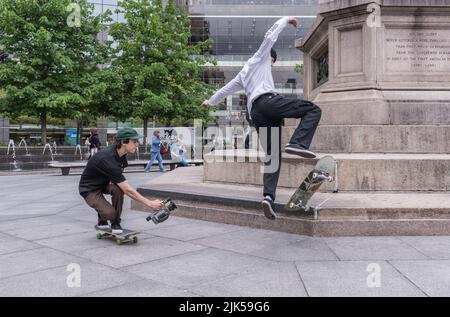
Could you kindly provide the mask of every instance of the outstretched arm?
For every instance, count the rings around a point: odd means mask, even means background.
[[[139,202],[143,204],[147,207],[153,210],[158,210],[163,206],[163,202],[159,200],[150,200],[144,197],[139,193],[132,187],[131,187],[127,181],[123,181],[123,182],[117,184],[119,187],[124,193],[126,195],[132,199]]]
[[[297,20],[293,17],[285,17],[280,19],[266,32],[264,40],[257,52],[256,52],[252,58],[268,56],[272,47],[277,40],[278,36],[288,23],[294,25],[292,26],[297,27]],[[219,103],[222,99],[231,94],[244,89],[240,77],[240,72],[236,77],[225,86],[216,92],[209,100],[205,100],[202,104],[202,106],[207,107],[210,105],[215,105]]]
[[[256,58],[261,58],[267,56],[269,56],[270,50],[273,46],[277,40],[279,35],[284,29],[288,25],[286,24],[291,24],[295,27],[297,27],[297,20],[293,17],[283,17],[276,22],[266,33],[263,41],[260,47],[253,57]]]
[[[239,73],[237,76],[226,85],[217,91],[209,100],[206,100],[201,104],[205,107],[218,104],[222,99],[234,93],[244,89],[242,84],[240,80]]]

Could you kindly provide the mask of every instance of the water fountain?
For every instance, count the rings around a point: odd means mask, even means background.
[[[7,156],[9,156],[10,150],[12,147],[13,153],[14,158],[15,156],[15,147],[14,142],[11,138],[11,140],[9,140],[7,151]]]
[[[48,148],[50,152],[51,160],[52,161],[54,161],[54,159],[52,147],[49,143],[46,143],[44,146],[42,154],[43,155],[45,154],[45,150]]]
[[[56,141],[53,141],[52,146],[54,150],[53,154],[54,153],[56,156],[57,154],[57,146]]]
[[[7,151],[7,156],[9,156],[10,150],[11,148],[12,150],[12,155],[13,163],[11,163],[13,167],[13,171],[21,171],[22,169],[18,166],[18,162],[16,160],[16,155],[14,142],[13,140],[9,140]]]
[[[83,157],[81,148],[80,144],[77,144],[76,146],[74,155],[77,155],[77,151],[79,150],[80,156],[80,160],[83,160]]]
[[[21,140],[18,145],[17,148],[18,150],[22,145],[22,144],[24,145],[26,154],[24,155],[29,156],[31,155],[28,150],[27,144],[24,138],[21,138]]]

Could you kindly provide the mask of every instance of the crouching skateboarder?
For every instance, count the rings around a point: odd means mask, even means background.
[[[151,209],[156,211],[163,207],[163,202],[158,200],[150,200],[144,197],[131,187],[123,175],[123,170],[128,164],[126,157],[127,153],[135,153],[139,143],[138,139],[141,137],[134,129],[129,128],[125,128],[117,132],[116,143],[99,152],[89,160],[79,182],[79,192],[89,206],[96,210],[98,214],[98,229],[109,229],[108,221],[110,221],[112,233],[121,234],[123,230],[120,224],[124,197],[125,194],[132,199],[141,203]],[[105,194],[111,195],[112,204],[105,199]]]
[[[215,93],[209,100],[205,100],[202,105],[206,107],[218,104],[222,99],[231,94],[243,90],[247,97],[247,109],[258,134],[266,155],[265,167],[263,179],[264,188],[262,206],[265,216],[270,219],[275,219],[276,215],[274,208],[275,194],[280,174],[281,158],[281,127],[285,118],[301,118],[301,122],[294,132],[289,142],[285,147],[285,152],[307,158],[313,158],[317,157],[309,148],[321,117],[321,109],[313,103],[301,99],[287,98],[276,93],[270,65],[276,63],[277,55],[273,47],[282,30],[289,24],[297,27],[297,20],[293,17],[284,17],[276,22],[267,32],[259,49],[246,63],[241,71],[230,82]]]

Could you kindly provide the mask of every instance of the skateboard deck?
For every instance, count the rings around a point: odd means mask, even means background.
[[[330,182],[334,180],[335,174],[336,162],[334,158],[330,156],[325,156],[318,161],[313,169],[303,181],[294,193],[284,208],[287,211],[298,211],[307,212],[315,208],[308,205],[309,200],[325,181],[329,181]]]
[[[137,235],[141,233],[138,231],[123,229],[123,232],[119,234],[117,233],[113,233],[111,229],[100,229],[96,224],[95,228],[97,232],[97,236],[96,234],[97,239],[107,238],[111,238],[115,239],[116,243],[119,245],[128,242],[138,243],[138,237]]]

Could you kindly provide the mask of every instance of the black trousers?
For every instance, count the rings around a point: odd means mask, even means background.
[[[313,103],[302,99],[286,98],[278,94],[265,94],[256,99],[253,103],[251,114],[252,121],[256,128],[262,146],[266,155],[264,176],[263,177],[264,189],[263,196],[270,195],[274,201],[276,197],[276,188],[278,183],[281,165],[281,133],[283,122],[285,118],[301,118],[300,122],[293,134],[289,143],[299,145],[308,150],[321,117],[321,109]]]

